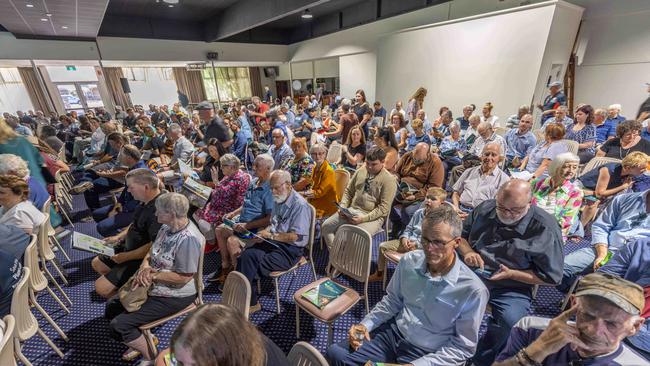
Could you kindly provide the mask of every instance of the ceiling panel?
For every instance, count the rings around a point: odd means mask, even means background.
[[[206,19],[225,9],[238,0],[179,0],[179,3],[171,7],[163,1],[151,0],[110,0],[107,12],[108,15],[117,16],[129,16],[146,18],[161,19],[190,20],[201,21]]]

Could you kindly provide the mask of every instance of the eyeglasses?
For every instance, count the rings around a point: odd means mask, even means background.
[[[510,209],[497,205],[496,208],[499,211],[510,214],[511,215],[517,215],[521,214],[525,209],[526,211],[527,206],[519,207],[512,208]]]
[[[454,238],[450,240],[445,242],[438,240],[434,240],[430,241],[425,239],[422,236],[421,241],[422,247],[433,246],[437,248],[442,248],[446,246],[448,244],[456,240],[458,238]]]

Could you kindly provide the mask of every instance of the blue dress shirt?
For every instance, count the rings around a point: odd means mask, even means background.
[[[643,237],[650,237],[650,218],[647,212],[646,201],[646,197],[650,192],[650,190],[642,192],[623,194],[614,197],[611,203],[602,213],[592,225],[592,244],[608,244],[609,250],[616,251],[635,239]]]
[[[518,134],[518,129],[514,128],[508,131],[505,138],[507,147],[507,151],[505,152],[505,156],[509,159],[513,159],[517,157],[521,159],[525,158],[532,150],[536,146],[537,142],[536,138],[532,132],[530,131],[522,135]]]

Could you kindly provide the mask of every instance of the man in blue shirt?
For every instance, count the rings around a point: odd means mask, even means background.
[[[562,282],[558,289],[566,292],[578,275],[589,273],[601,267],[609,251],[615,254],[632,240],[644,237],[650,237],[650,190],[642,192],[617,195],[608,206],[592,224],[592,247],[584,248],[573,252],[565,257]]]
[[[608,113],[603,109],[596,109],[594,112],[594,119],[593,123],[596,128],[596,144],[598,145],[602,144],[606,141],[616,136],[616,124],[606,119]]]
[[[380,117],[385,121],[387,113],[385,109],[378,100],[373,104],[374,112],[374,117]]]
[[[556,81],[549,84],[550,94],[545,98],[543,104],[538,104],[537,107],[543,111],[542,118],[542,122],[544,122],[548,119],[554,116],[555,111],[558,107],[562,105],[566,105],[567,99],[565,95],[561,90],[562,82]]]
[[[620,115],[621,108],[621,104],[613,104],[608,107],[607,112],[608,118],[607,116],[607,121],[612,123],[615,125],[617,125],[622,122],[626,120],[626,117]]]
[[[275,127],[272,131],[272,140],[273,144],[270,148],[268,152],[273,158],[275,162],[273,169],[276,170],[281,169],[286,170],[293,159],[294,158],[294,154],[290,147],[285,143],[286,139],[281,129]]]
[[[461,131],[466,131],[469,127],[470,124],[469,119],[472,114],[473,110],[472,106],[471,105],[467,105],[463,107],[463,114],[462,116],[457,118],[456,120],[460,123],[461,127]]]
[[[473,355],[477,345],[479,329],[488,299],[488,291],[479,278],[456,256],[456,250],[461,240],[461,220],[452,208],[447,205],[442,205],[424,216],[420,243],[423,249],[410,252],[402,258],[388,286],[386,295],[359,324],[350,327],[348,340],[331,346],[326,353],[331,365],[361,365],[369,361],[406,364],[417,366],[432,365],[455,365],[462,364]]]
[[[240,122],[238,119],[234,119],[228,122],[228,123],[233,134],[233,143],[231,146],[231,151],[241,162],[245,161],[246,150],[248,142],[248,140],[243,132],[240,127]]]
[[[635,241],[627,245],[608,261],[598,272],[607,273],[620,277],[637,284],[644,288],[646,300],[646,304],[641,314],[642,317],[648,319],[648,311],[650,304],[648,297],[650,293],[650,238],[640,238]],[[650,360],[650,323],[644,322],[636,335],[626,338],[625,342],[630,345],[638,351],[648,360]]]
[[[533,116],[530,114],[525,114],[520,119],[517,128],[513,128],[508,131],[505,137],[507,146],[506,157],[508,166],[518,167],[523,159],[525,158],[536,145],[536,138],[531,131],[533,122]]]

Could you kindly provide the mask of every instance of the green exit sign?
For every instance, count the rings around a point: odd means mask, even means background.
[[[76,67],[71,65],[67,65],[66,68],[67,71],[76,71]]]

